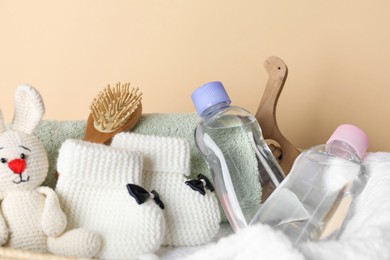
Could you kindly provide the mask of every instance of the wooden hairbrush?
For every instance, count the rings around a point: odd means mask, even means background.
[[[130,87],[130,83],[121,84],[119,81],[114,88],[109,85],[101,92],[98,95],[93,101],[90,107],[91,111],[87,121],[83,140],[91,142],[109,144],[113,136],[118,133],[123,131],[132,129],[138,122],[142,114],[142,106],[141,102],[142,98],[142,94],[139,89]]]

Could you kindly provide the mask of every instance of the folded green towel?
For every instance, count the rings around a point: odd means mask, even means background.
[[[132,132],[148,135],[179,137],[183,138],[189,141],[191,149],[191,174],[190,178],[195,178],[200,172],[212,179],[209,170],[201,154],[195,146],[194,137],[194,130],[199,120],[198,114],[192,113],[165,113],[161,114],[155,113],[150,114],[144,114]],[[82,120],[74,121],[58,121],[44,120],[38,126],[35,131],[35,135],[42,141],[48,154],[49,162],[49,173],[44,185],[54,188],[56,184],[56,163],[58,155],[58,151],[63,142],[67,139],[80,139],[83,137],[86,121]],[[261,187],[257,176],[253,174],[248,174],[245,181],[248,192],[252,194],[253,198],[247,202],[249,208],[260,203],[260,197]],[[248,172],[253,172],[253,164],[247,162],[248,168]],[[241,140],[233,140],[238,143]],[[243,151],[235,151],[239,154]],[[222,221],[226,221],[225,216]]]

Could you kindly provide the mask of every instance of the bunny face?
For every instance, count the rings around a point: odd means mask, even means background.
[[[39,187],[45,179],[48,171],[48,159],[44,148],[41,142],[33,136],[17,131],[9,130],[0,135],[0,190],[3,191],[33,189]]]
[[[21,85],[16,89],[15,100],[15,107],[14,118],[8,130],[6,129],[2,115],[0,110],[0,191],[20,190],[33,189],[41,185],[45,179],[48,171],[48,160],[47,155],[42,143],[32,134],[35,128],[42,118],[44,113],[44,109],[43,102],[39,93],[32,87],[25,85]]]

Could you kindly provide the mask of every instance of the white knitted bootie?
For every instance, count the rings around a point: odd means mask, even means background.
[[[166,222],[166,233],[163,245],[178,246],[190,246],[203,244],[211,240],[219,230],[220,214],[218,203],[216,196],[210,191],[209,187],[205,187],[199,192],[190,187],[186,181],[188,181],[187,177],[190,173],[190,148],[187,140],[180,138],[153,136],[130,133],[121,133],[114,136],[111,146],[113,147],[127,149],[130,151],[139,151],[143,157],[143,167],[142,186],[149,190],[156,189],[165,205],[164,211]],[[206,181],[199,181],[201,185]]]
[[[142,158],[140,153],[117,149],[103,145],[90,143],[77,140],[66,140],[60,149],[57,167],[59,174],[59,178],[56,189],[65,212],[68,217],[68,228],[79,227],[87,228],[101,235],[103,242],[103,247],[98,257],[102,259],[132,259],[143,255],[152,253],[159,249],[164,237],[165,225],[163,210],[151,198],[140,206],[129,192],[128,183],[137,187],[140,183],[142,171]]]

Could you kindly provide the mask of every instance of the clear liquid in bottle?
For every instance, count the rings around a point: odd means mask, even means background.
[[[203,155],[209,167],[219,200],[232,227],[236,231],[248,225],[258,210],[260,205],[279,184],[283,180],[284,175],[263,138],[259,124],[251,114],[241,107],[231,106],[225,90],[220,82],[212,82],[204,85],[194,92],[196,100],[201,99],[202,103],[208,103],[205,107],[199,108],[199,101],[194,102],[202,119],[195,131],[195,143]],[[223,98],[215,98],[216,94],[209,92],[216,89],[223,92]]]
[[[311,240],[328,239],[337,237],[346,217],[353,199],[363,188],[367,179],[360,157],[363,157],[368,145],[367,136],[357,127],[350,125],[342,125],[335,131],[336,135],[332,137],[327,144],[313,147],[303,152],[296,160],[290,173],[260,209],[251,223],[261,223],[270,225],[284,232],[294,244],[301,242]],[[352,134],[340,136],[340,132]]]

